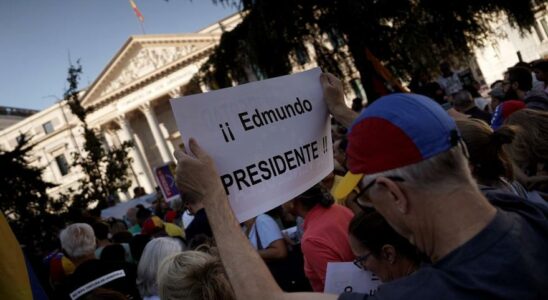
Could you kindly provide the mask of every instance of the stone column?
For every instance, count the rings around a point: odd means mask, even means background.
[[[175,148],[170,139],[169,131],[168,130],[164,123],[160,123],[159,125],[160,129],[165,141],[169,151],[171,157],[173,161],[176,161],[176,159],[174,155]]]
[[[139,136],[139,135],[134,132],[133,135],[133,140],[135,144],[136,149],[140,152],[145,159],[144,161],[146,170],[147,170],[148,178],[150,178],[151,182],[153,186],[156,186],[157,182],[156,184],[154,173],[146,157],[145,152],[146,154],[145,149]]]
[[[161,157],[163,162],[167,163],[171,161],[171,157],[169,153],[169,150],[163,137],[160,130],[156,116],[149,102],[144,104],[140,106],[140,110],[142,111],[145,116],[152,133]]]
[[[113,139],[113,134],[110,129],[102,129],[101,131],[104,137],[108,147],[110,151],[111,150],[116,147],[115,143]]]
[[[139,185],[143,187],[146,191],[146,192],[150,193],[154,191],[154,187],[146,171],[146,165],[142,153],[138,150],[137,146],[134,141],[131,127],[124,115],[120,115],[116,120],[119,125],[121,129],[121,138],[122,142],[129,141],[133,143],[133,147],[129,149],[129,154],[133,160],[133,167],[136,174]]]

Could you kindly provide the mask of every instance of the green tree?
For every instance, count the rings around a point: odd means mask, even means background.
[[[3,168],[2,177],[0,184],[0,210],[6,217],[20,244],[25,245],[34,250],[45,244],[47,239],[51,238],[43,229],[48,228],[50,216],[59,212],[65,209],[62,199],[55,200],[49,197],[47,193],[47,189],[57,186],[42,179],[43,168],[31,166],[29,162],[29,154],[34,145],[29,142],[30,138],[24,134],[19,137],[17,146],[12,151],[6,151],[0,148],[0,164]]]
[[[244,19],[233,31],[224,33],[220,45],[202,69],[202,76],[213,88],[230,86],[231,80],[245,81],[246,66],[250,66],[268,77],[283,75],[289,73],[293,57],[308,45],[313,47],[318,63],[323,69],[341,75],[344,71],[341,64],[349,59],[359,72],[363,85],[370,101],[379,97],[372,84],[375,74],[370,60],[366,58],[365,51],[370,51],[398,76],[407,79],[418,71],[428,72],[437,71],[439,63],[449,58],[465,60],[473,48],[489,42],[489,37],[496,34],[490,24],[500,18],[506,17],[511,25],[523,31],[529,31],[534,23],[535,5],[540,4],[543,9],[548,0],[533,1],[479,0],[453,0],[449,1],[427,0],[393,0],[389,1],[367,0],[361,1],[339,0],[215,0],[212,2],[227,5],[238,5],[244,12]],[[326,41],[331,41],[332,47],[326,47]]]
[[[89,111],[81,105],[80,98],[80,92],[78,88],[79,77],[82,72],[82,68],[78,62],[76,66],[72,65],[69,67],[67,80],[70,86],[65,93],[65,97],[71,111],[81,122],[85,141],[83,147],[83,151],[73,153],[74,161],[72,166],[81,168],[85,176],[79,181],[80,185],[76,191],[71,191],[73,200],[71,207],[77,209],[86,209],[93,203],[97,203],[95,210],[97,213],[102,209],[108,206],[108,201],[117,201],[119,192],[126,192],[131,185],[131,181],[129,177],[129,169],[131,160],[128,156],[128,152],[132,144],[129,142],[124,142],[119,148],[107,149],[103,144],[98,134],[94,129],[90,128],[86,120]]]

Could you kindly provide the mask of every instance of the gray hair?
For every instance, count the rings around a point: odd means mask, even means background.
[[[91,226],[87,224],[83,223],[75,223],[68,226],[63,230],[61,232],[59,236],[62,248],[66,251],[67,255],[72,258],[78,258],[83,257],[87,255],[94,254],[96,246],[96,240],[94,232]]]
[[[474,186],[476,185],[469,168],[468,161],[465,154],[467,150],[462,143],[457,146],[447,151],[417,163],[399,168],[365,176],[365,181],[371,181],[378,177],[395,176],[403,178],[404,180],[403,184],[411,189],[421,192],[427,191],[431,193],[453,190],[467,184]]]
[[[130,225],[134,225],[137,224],[137,216],[138,208],[136,207],[131,207],[127,210],[126,215],[128,222],[129,220]]]
[[[473,102],[473,98],[470,92],[469,92],[465,90],[461,90],[453,95],[453,105],[456,107],[461,108],[465,108],[472,104]]]
[[[177,212],[183,210],[183,202],[180,196],[171,201],[170,205],[173,210]]]
[[[158,271],[158,287],[160,298],[164,300],[176,300],[180,299],[193,300],[213,300],[218,299],[231,300],[236,299],[233,291],[222,264],[218,258],[210,254],[197,251],[187,251],[169,257],[162,262]]]
[[[161,261],[165,258],[175,253],[181,252],[183,249],[182,243],[175,239],[167,237],[162,237],[151,240],[145,247],[137,268],[137,287],[142,297],[149,296],[153,296],[158,294],[157,289],[157,272]]]

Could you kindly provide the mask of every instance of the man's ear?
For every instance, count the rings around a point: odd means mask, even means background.
[[[384,189],[386,200],[390,200],[392,204],[396,207],[397,210],[403,214],[407,214],[409,207],[409,202],[406,195],[399,185],[394,181],[386,177],[381,177],[376,178],[376,184],[379,189]]]
[[[381,248],[381,254],[382,258],[386,260],[388,263],[393,264],[396,262],[397,254],[395,249],[392,245],[386,244]]]

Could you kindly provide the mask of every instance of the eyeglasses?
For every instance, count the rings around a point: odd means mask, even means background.
[[[354,199],[354,201],[362,210],[366,211],[370,209],[371,207],[367,205],[365,201],[360,201],[360,200],[366,193],[368,189],[369,189],[376,184],[377,178],[373,180],[363,188],[360,188],[360,192],[358,194]],[[393,181],[402,182],[406,181],[404,179],[398,176],[382,176],[389,179]]]
[[[365,270],[367,270],[366,269],[364,265],[368,258],[372,253],[370,252],[362,256],[358,256],[357,258],[353,260],[353,264],[360,269]]]

